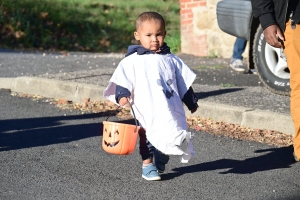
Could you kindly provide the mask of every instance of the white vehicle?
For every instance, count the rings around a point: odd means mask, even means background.
[[[241,38],[246,39],[249,43],[249,69],[256,69],[260,79],[264,85],[274,93],[288,96],[290,93],[290,88],[289,83],[290,75],[285,58],[284,54],[282,49],[275,48],[266,43],[262,29],[258,20],[252,16],[252,9],[250,0],[223,0],[218,2],[217,7],[217,19],[220,29],[229,34]]]

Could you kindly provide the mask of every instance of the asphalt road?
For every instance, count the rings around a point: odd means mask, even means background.
[[[187,164],[180,163],[180,157],[172,156],[166,167],[166,171],[162,176],[162,181],[156,182],[144,181],[141,176],[141,161],[138,151],[138,145],[132,155],[124,156],[110,155],[103,151],[101,146],[102,134],[102,122],[110,113],[89,113],[83,114],[78,111],[61,110],[48,103],[47,99],[36,101],[29,98],[22,98],[10,95],[9,91],[0,90],[0,199],[9,200],[50,199],[175,199],[226,199],[230,200],[251,199],[264,199],[269,200],[278,199],[291,200],[300,198],[300,187],[298,176],[300,165],[292,160],[292,147],[278,148],[259,143],[235,140],[224,137],[220,137],[192,130],[196,133],[194,144],[197,155]],[[59,74],[66,77],[72,73],[81,75],[88,71],[110,69],[114,67],[122,57],[117,55],[81,54],[69,56],[64,56],[60,54],[46,54],[1,52],[0,57],[0,71],[1,77],[36,76],[48,76],[52,74]],[[262,91],[257,94],[266,94],[263,88],[260,84],[257,76],[249,74],[238,74],[227,68],[227,59],[201,59],[186,55],[179,55],[203,78],[197,79],[201,85],[201,89],[207,89],[206,98],[211,98],[213,92],[210,88],[218,88],[220,84],[232,84],[244,88],[237,91]],[[215,96],[219,99],[227,94],[232,96],[233,92],[229,88],[227,92],[214,92]],[[112,116],[111,121],[120,120]],[[127,124],[133,121],[122,121]]]
[[[122,156],[110,155],[103,151],[101,146],[102,134],[102,122],[109,113],[89,113],[83,114],[77,111],[61,110],[50,104],[47,99],[36,101],[29,98],[22,98],[10,95],[8,91],[0,90],[0,199],[9,200],[54,199],[184,199],[226,199],[230,200],[251,199],[289,199],[300,199],[300,186],[298,177],[300,165],[292,160],[292,147],[278,148],[259,143],[235,140],[224,137],[219,137],[203,132],[196,132],[194,144],[197,155],[187,164],[181,164],[178,156],[172,156],[162,177],[162,181],[156,182],[149,182],[141,179],[141,161],[138,151],[138,144],[134,153],[128,156]],[[284,97],[270,93],[261,85],[256,75],[235,73],[227,65],[228,59],[199,58],[188,55],[179,55],[198,75],[195,85],[195,89],[200,98],[205,100],[243,106],[245,105],[261,107],[276,112],[287,112],[288,106],[288,97]],[[0,54],[0,77],[38,76],[73,81],[84,82],[89,81],[93,84],[102,84],[111,75],[112,71],[124,56],[116,54],[103,54],[71,53],[67,56],[57,53],[19,53],[2,50]],[[114,117],[109,120],[120,120]],[[122,121],[127,124],[132,121]]]
[[[143,199],[219,199],[238,200],[242,199],[289,200],[300,198],[300,187],[298,175],[300,170],[300,165],[292,160],[292,147],[278,148],[259,143],[235,140],[224,137],[219,137],[203,132],[196,132],[194,144],[197,155],[187,164],[181,164],[179,156],[172,156],[162,177],[162,181],[150,182],[141,178],[141,161],[138,151],[138,144],[133,155],[123,156],[111,155],[103,151],[101,146],[102,136],[102,122],[109,113],[101,113],[95,114],[89,113],[83,114],[77,111],[61,110],[52,105],[45,99],[35,101],[30,98],[22,98],[10,95],[9,91],[0,90],[0,195],[0,199],[6,200],[57,199]],[[110,117],[111,122],[118,119]],[[125,123],[133,123],[126,121],[118,121]]]

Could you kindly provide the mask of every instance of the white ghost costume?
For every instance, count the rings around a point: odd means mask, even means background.
[[[192,142],[193,133],[189,132],[184,109],[182,103],[182,99],[195,79],[196,75],[182,60],[173,54],[162,55],[160,54],[150,54],[140,55],[134,53],[127,57],[120,62],[112,76],[107,87],[104,92],[104,97],[117,104],[115,99],[116,85],[126,88],[131,92],[131,102],[136,118],[145,129],[147,138],[155,148],[167,155],[182,155],[182,162],[186,163],[194,153]],[[185,138],[188,144],[185,151],[179,148]]]

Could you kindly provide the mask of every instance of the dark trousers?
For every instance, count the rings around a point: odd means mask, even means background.
[[[146,136],[145,131],[139,131],[139,137],[140,141],[139,144],[140,154],[142,158],[142,160],[146,160],[152,158],[153,158],[154,150],[155,152],[155,147],[147,140]]]

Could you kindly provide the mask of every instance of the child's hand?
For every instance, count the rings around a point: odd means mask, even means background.
[[[191,110],[191,113],[193,113],[197,111],[197,108],[195,108]]]
[[[128,99],[126,97],[122,97],[119,101],[119,105],[122,106],[126,105],[128,103]]]

